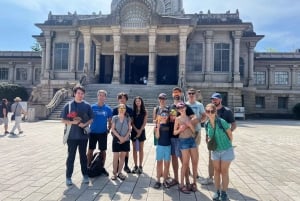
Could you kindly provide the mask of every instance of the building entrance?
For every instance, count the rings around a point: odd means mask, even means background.
[[[157,71],[156,78],[156,84],[176,85],[178,82],[178,56],[157,56],[157,62],[156,73]]]
[[[100,70],[99,79],[99,83],[111,83],[113,74],[113,67],[114,59],[113,55],[101,55],[100,58]]]
[[[128,84],[145,84],[147,83],[148,75],[148,56],[134,56],[126,55],[126,59],[125,76],[125,83]]]

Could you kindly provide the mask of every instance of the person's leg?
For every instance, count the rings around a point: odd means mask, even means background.
[[[133,168],[137,167],[137,152],[135,144],[137,142],[133,141],[132,142],[132,149],[133,147],[132,153],[134,162],[134,166],[136,166]]]
[[[163,162],[164,161],[160,160],[158,161],[157,162],[157,172],[156,170],[157,174],[156,176],[157,178],[157,183],[158,181],[160,184],[160,180],[162,173],[163,175]]]
[[[181,150],[182,156],[182,160],[181,175],[181,181],[180,179],[181,187],[185,186],[184,185],[184,178],[186,178],[186,173],[188,169],[189,165],[189,160],[190,156],[189,149],[183,149]]]
[[[209,178],[213,178],[214,174],[214,168],[213,163],[211,159],[211,155],[212,153],[213,152],[209,151],[209,159],[208,168]]]
[[[68,149],[68,153],[66,163],[66,178],[71,178],[72,176],[73,171],[74,167],[74,162],[76,154],[77,146],[77,141],[75,140],[69,140],[67,141]]]
[[[140,141],[139,150],[139,167],[142,167],[143,165],[144,151],[144,141]]]
[[[198,152],[199,154],[198,150],[198,146],[195,148],[190,149],[191,159],[192,166],[193,176],[193,183],[196,184],[197,182],[197,175],[198,163],[199,159]]]
[[[124,171],[128,173],[132,173],[131,172],[128,165],[129,156],[129,152],[126,152],[124,161],[125,163],[124,167]]]
[[[88,168],[87,157],[86,153],[87,147],[87,140],[79,140],[78,144],[79,146],[79,154],[80,158],[81,170],[83,176],[87,176],[87,166]]]
[[[120,152],[119,162],[118,173],[118,174],[122,173],[122,168],[123,168],[126,155],[128,152]]]
[[[118,152],[113,152],[113,176],[117,177],[116,176],[118,171],[118,167],[119,163],[118,164],[119,160],[119,157],[120,153]]]
[[[22,133],[21,124],[22,120],[22,116],[16,116],[15,120],[17,125],[17,130],[18,128],[19,133]]]
[[[21,122],[17,121],[18,117],[15,117],[15,120],[14,125],[11,131],[9,132],[12,134],[14,134],[15,130],[20,126],[18,124]]]
[[[222,191],[225,191],[226,192],[228,188],[229,180],[229,167],[231,163],[231,161],[221,161],[221,167],[222,183]]]

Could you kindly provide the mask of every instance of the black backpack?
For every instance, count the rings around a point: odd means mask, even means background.
[[[102,152],[95,152],[93,155],[92,161],[90,167],[88,168],[88,172],[87,172],[89,177],[95,177],[99,176],[103,173],[105,172],[104,164],[103,161],[103,157]]]

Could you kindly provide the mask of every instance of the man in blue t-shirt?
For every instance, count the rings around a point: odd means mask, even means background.
[[[97,92],[97,96],[98,102],[94,104],[91,106],[93,111],[94,117],[93,121],[90,127],[91,131],[90,135],[89,136],[89,149],[87,154],[88,162],[88,166],[90,166],[92,161],[93,153],[96,148],[97,143],[98,141],[98,146],[100,151],[102,152],[103,160],[103,166],[105,163],[106,158],[107,142],[107,135],[111,127],[112,111],[112,109],[106,104],[105,103],[107,95],[107,92],[104,90],[100,90]],[[109,176],[108,172],[104,169],[104,175]]]

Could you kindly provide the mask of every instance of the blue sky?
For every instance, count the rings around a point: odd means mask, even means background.
[[[267,51],[271,49],[277,52],[292,52],[300,48],[300,14],[299,10],[300,6],[300,1],[294,0],[254,0],[250,1],[236,0],[229,0],[225,1],[217,0],[183,0],[183,6],[186,13],[198,13],[202,10],[205,14],[209,10],[213,13],[224,13],[229,10],[234,13],[238,8],[241,20],[244,22],[252,22],[256,33],[265,36],[256,46],[256,51]],[[100,11],[104,14],[110,14],[110,8],[111,0],[91,0],[89,1],[83,0],[1,0],[0,5],[0,51],[9,50],[15,51],[30,50],[35,41],[32,35],[38,35],[41,31],[33,24],[44,22],[47,18],[50,10],[54,14],[66,14],[69,12],[73,13],[75,11],[79,14],[91,14],[94,12],[98,13]]]

